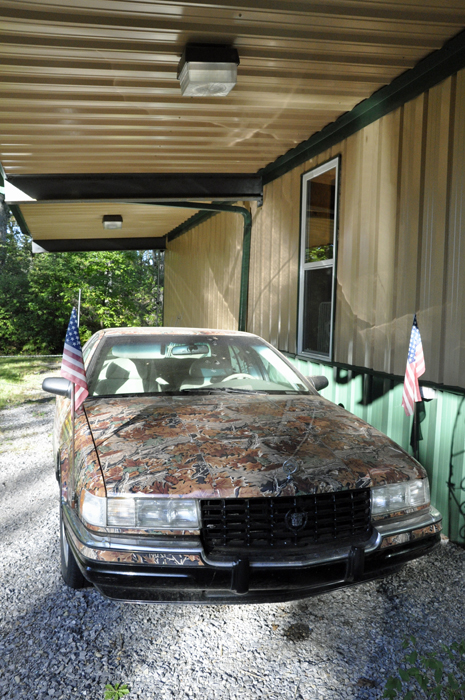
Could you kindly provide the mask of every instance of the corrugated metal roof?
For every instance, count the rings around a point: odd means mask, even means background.
[[[174,209],[160,206],[128,204],[117,202],[99,203],[51,203],[36,202],[21,204],[21,211],[34,238],[40,245],[41,240],[124,238],[151,238],[162,237],[175,226],[183,222],[194,213],[191,209]],[[102,222],[103,215],[115,215],[121,215],[123,219],[123,227],[119,230],[104,230]]]
[[[237,2],[90,0],[0,0],[0,159],[7,174],[115,172],[255,172],[316,132],[429,54],[465,27],[465,0],[447,0],[442,4],[420,0],[288,0]],[[191,41],[235,45],[240,57],[237,87],[225,98],[182,98],[176,76],[178,63],[185,45]]]

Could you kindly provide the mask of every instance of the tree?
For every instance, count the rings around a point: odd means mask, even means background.
[[[13,217],[9,217],[5,239],[0,244],[1,275],[0,280],[0,354],[25,353],[61,353],[72,306],[77,306],[78,290],[81,289],[81,340],[86,341],[95,331],[105,327],[162,325],[163,254],[158,251],[129,251],[74,253],[46,253],[32,256],[30,238],[23,235]]]
[[[17,226],[13,218],[9,215],[0,243],[0,352],[7,353],[15,352],[17,348],[27,344],[29,335],[28,330],[27,316],[23,312],[27,309],[28,297],[28,275],[32,259],[30,243]]]

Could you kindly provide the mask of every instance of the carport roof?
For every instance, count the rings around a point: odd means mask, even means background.
[[[465,27],[464,0],[446,0],[440,3],[421,0],[262,0],[209,2],[150,0],[2,0],[0,4],[0,84],[2,107],[0,114],[0,159],[8,179],[28,193],[32,177],[58,175],[62,186],[75,180],[72,176],[104,174],[114,186],[111,197],[90,208],[85,202],[78,206],[79,194],[60,197],[50,190],[39,204],[21,205],[21,211],[34,238],[53,237],[43,229],[59,226],[64,238],[101,237],[103,229],[84,225],[85,217],[107,214],[107,202],[126,202],[126,220],[130,221],[131,201],[116,184],[137,175],[169,175],[179,182],[190,173],[192,181],[209,174],[235,174],[250,183],[250,175],[259,172],[267,181],[309,154],[308,146],[323,150],[325,137],[337,138],[341,128],[354,130],[380,112],[382,86],[391,86],[384,112],[411,97],[430,81],[437,81],[465,64],[463,35],[439,50]],[[227,97],[182,98],[176,75],[182,51],[188,42],[219,43],[235,46],[240,56],[237,85]],[[154,207],[150,216],[158,221],[149,230],[160,236],[178,226],[183,210]],[[50,204],[58,199],[75,201],[75,217],[65,225],[59,206]],[[206,190],[200,199],[227,201],[235,198],[231,193]],[[120,235],[131,237],[147,236],[146,229],[131,228]],[[178,183],[176,198],[196,198]],[[260,196],[251,191],[236,199],[254,199]],[[416,65],[415,85],[406,77]],[[161,197],[153,190],[153,200]]]

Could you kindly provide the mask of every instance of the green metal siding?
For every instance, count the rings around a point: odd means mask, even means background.
[[[465,395],[436,388],[436,398],[425,403],[426,416],[421,423],[420,461],[426,469],[430,478],[432,503],[444,516],[444,533],[453,541],[465,545]],[[410,439],[413,419],[406,417],[401,405],[403,386],[402,380],[374,373],[364,373],[360,370],[347,370],[320,363],[289,357],[291,361],[304,376],[323,375],[328,378],[329,386],[321,392],[322,396],[342,406],[386,434],[412,454]]]

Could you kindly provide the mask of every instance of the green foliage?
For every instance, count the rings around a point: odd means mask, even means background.
[[[124,696],[129,694],[129,690],[126,684],[122,684],[116,683],[114,686],[110,684],[105,684],[105,697],[104,695],[105,700],[119,700]]]
[[[83,343],[94,333],[101,328],[124,326],[157,326],[162,324],[162,259],[156,251],[131,251],[72,253],[46,253],[32,256],[30,239],[22,234],[13,217],[10,217],[5,235],[0,238],[0,354],[32,354],[61,353],[72,307],[77,305],[79,288],[82,294],[80,330]]]
[[[306,256],[305,262],[307,263],[325,260],[333,258],[333,244],[327,244],[329,245],[315,246],[306,249]]]
[[[420,697],[437,700],[457,700],[465,697],[465,683],[457,679],[454,673],[458,671],[460,680],[465,672],[465,640],[460,643],[454,642],[450,647],[441,643],[442,655],[440,659],[438,652],[433,652],[421,657],[415,648],[417,643],[415,637],[411,635],[403,641],[403,649],[408,650],[403,660],[396,676],[388,677],[382,697],[392,699],[413,700]]]
[[[13,347],[18,343],[23,345],[29,341],[29,336],[27,326],[23,326],[20,320],[20,316],[23,309],[27,308],[27,293],[28,283],[27,278],[30,265],[31,253],[25,236],[18,230],[14,233],[11,218],[8,224],[6,234],[0,238],[0,350],[4,345],[6,349]]]

